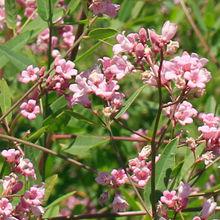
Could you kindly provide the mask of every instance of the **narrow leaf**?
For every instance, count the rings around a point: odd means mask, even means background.
[[[48,0],[37,0],[37,10],[39,15],[44,21],[48,21],[49,17],[49,11]]]
[[[124,106],[115,117],[117,119],[121,117],[121,115],[123,115],[128,109],[136,99],[138,96],[142,91],[145,87],[145,85],[141,86],[138,90],[135,90],[137,91],[133,93],[125,103]]]
[[[90,30],[89,37],[90,37],[97,40],[99,39],[103,39],[108,38],[114,36],[117,32],[116,30],[109,28],[99,28],[95,29],[91,31]]]
[[[45,204],[48,200],[51,194],[54,189],[54,188],[57,183],[58,179],[58,175],[56,174],[52,176],[47,178],[45,182],[45,191],[44,202]]]

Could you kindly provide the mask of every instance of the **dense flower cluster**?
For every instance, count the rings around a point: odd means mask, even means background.
[[[91,2],[89,9],[90,8],[95,15],[102,15],[104,14],[109,16],[110,17],[115,17],[120,8],[120,5],[114,4],[113,4],[111,0],[92,0],[92,4]]]
[[[115,197],[113,202],[112,205],[114,211],[125,211],[128,206],[127,202],[122,198],[120,193],[119,192],[119,187],[129,182],[127,174],[125,173],[128,172],[131,177],[132,181],[137,185],[135,186],[142,188],[146,185],[150,178],[151,174],[151,161],[147,162],[147,160],[150,154],[150,148],[146,145],[141,151],[136,158],[129,160],[128,167],[126,172],[125,171],[124,169],[114,169],[110,172],[112,173],[104,172],[99,173],[96,179],[96,182],[101,185],[110,187],[116,191]],[[109,197],[108,192],[104,192],[100,197],[101,204],[105,204],[107,201]],[[159,159],[159,155],[156,159],[157,162]]]
[[[2,185],[2,196],[0,200],[0,219],[5,220],[15,220],[28,219],[31,214],[37,217],[41,216],[44,212],[42,205],[42,201],[44,197],[44,191],[45,193],[44,185],[39,186],[35,185],[30,188],[30,189],[20,196],[17,196],[17,193],[23,189],[23,182],[21,177],[23,176],[27,178],[32,177],[30,178],[36,179],[36,175],[35,172],[34,167],[30,160],[24,157],[22,153],[18,150],[14,149],[10,149],[8,150],[4,150],[0,153],[11,166],[11,172],[8,176],[4,176],[0,181]],[[15,207],[13,205],[13,199],[17,197],[15,196],[19,197],[19,201]]]

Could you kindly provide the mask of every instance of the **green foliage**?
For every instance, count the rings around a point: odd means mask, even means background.
[[[17,17],[16,19],[17,14],[16,5],[16,0],[6,0],[5,3],[5,4],[6,20],[8,28],[13,29],[15,29],[16,25],[16,21]]]

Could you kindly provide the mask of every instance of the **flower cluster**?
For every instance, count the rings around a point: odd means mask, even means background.
[[[106,172],[102,172],[97,175],[96,182],[99,184],[104,186],[108,186],[112,189],[116,191],[115,198],[112,204],[114,212],[115,211],[124,211],[128,206],[127,202],[123,199],[122,198],[118,188],[123,185],[127,183],[129,183],[129,179],[126,173],[128,172],[131,177],[131,181],[133,181],[136,186],[142,188],[146,185],[149,180],[151,176],[151,172],[152,166],[151,161],[147,162],[147,160],[150,154],[150,148],[146,145],[141,151],[136,158],[129,160],[128,167],[126,172],[125,171],[124,169],[113,169],[110,173]],[[101,204],[102,204],[106,203],[109,197],[108,192],[104,192],[101,196],[100,198]],[[156,159],[157,162],[159,159],[159,155]]]
[[[120,5],[114,4],[113,4],[111,0],[92,0],[92,4],[91,2],[89,9],[90,8],[95,15],[102,15],[104,14],[109,16],[110,17],[115,17],[117,14],[120,8]]]
[[[211,151],[215,154],[220,154],[220,117],[216,116],[212,113],[204,114],[206,113],[201,113],[199,114],[199,118],[203,123],[204,124],[197,129],[202,133],[202,137],[206,142],[206,149],[207,151]]]
[[[74,94],[69,97],[70,105],[72,106],[76,104],[81,104],[89,108],[91,104],[87,95],[94,94],[104,100],[107,104],[106,110],[112,112],[116,110],[122,105],[122,101],[124,96],[123,93],[118,92],[119,88],[117,77],[119,72],[120,76],[128,74],[128,68],[130,69],[132,68],[126,59],[121,57],[111,59],[109,58],[103,58],[102,61],[104,64],[103,70],[103,74],[100,69],[96,68],[90,71],[83,72],[76,76],[75,83],[70,85],[69,89]]]
[[[189,196],[191,192],[191,188],[188,184],[181,182],[177,193],[175,190],[169,191],[167,190],[163,192],[163,196],[160,198],[160,202],[158,206],[158,211],[162,217],[167,219],[167,209],[171,209],[175,211],[175,212],[179,212],[185,208],[187,208],[186,207],[188,203],[188,196]],[[164,206],[165,204],[165,208]]]
[[[18,176],[23,176],[27,178],[29,177],[36,178],[35,170],[33,165],[29,159],[23,157],[22,153],[19,150],[11,149],[8,150],[2,150],[1,154],[11,166],[12,171],[8,176],[4,176],[0,181],[2,185],[2,196],[0,200],[0,219],[4,220],[8,220],[10,219],[14,220],[27,219],[32,214],[37,217],[41,216],[44,212],[42,205],[42,202],[44,195],[45,190],[43,185],[41,186],[34,185],[30,189],[20,196],[17,196],[17,193],[23,189],[23,183]],[[15,196],[19,197],[19,201],[17,205],[13,208],[13,200]]]

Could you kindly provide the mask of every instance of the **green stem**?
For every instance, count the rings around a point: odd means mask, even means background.
[[[163,61],[163,51],[161,48],[161,51],[160,56],[161,54],[160,60],[160,64],[158,72],[158,94],[159,105],[156,117],[153,133],[151,144],[151,159],[152,163],[151,180],[151,194],[152,202],[151,200],[153,218],[156,219],[157,219],[156,202],[156,186],[155,182],[156,174],[156,162],[157,146],[156,137],[159,124],[160,118],[162,111],[162,97],[161,78],[161,73]],[[155,74],[157,74],[157,73],[154,69],[154,67],[152,64],[151,66]]]

